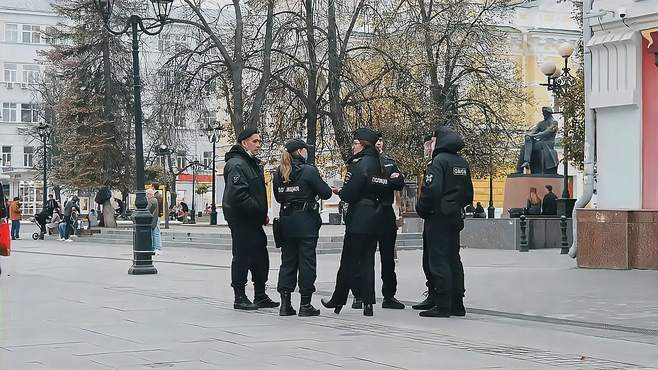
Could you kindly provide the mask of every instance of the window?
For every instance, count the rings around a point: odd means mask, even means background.
[[[39,122],[39,110],[37,104],[21,104],[21,122],[34,123]]]
[[[11,166],[11,146],[2,146],[2,166],[6,167]]]
[[[16,122],[17,120],[17,104],[15,103],[3,103],[2,110],[2,120],[6,122]]]
[[[187,47],[186,42],[186,35],[173,35],[169,34],[165,35],[161,34],[158,41],[158,50],[162,52],[166,52],[171,51],[177,52],[183,50]]]
[[[33,25],[22,25],[22,42],[28,44],[39,44],[42,42],[41,33],[41,27]]]
[[[23,162],[25,167],[33,167],[33,160],[34,148],[32,147],[24,147],[24,162]]]
[[[203,164],[208,167],[212,168],[212,152],[210,151],[206,152],[203,152]]]
[[[186,152],[178,152],[177,154],[176,161],[178,170],[180,170],[184,168],[187,165]]]
[[[18,41],[18,26],[19,25],[15,24],[6,23],[5,26],[5,42],[12,43],[17,43]]]
[[[177,109],[174,114],[174,127],[179,128],[186,128],[186,116],[185,112],[181,109]]]
[[[23,78],[22,82],[31,84],[35,84],[39,82],[40,69],[38,65],[23,65]]]
[[[4,81],[7,82],[16,82],[17,78],[17,64],[9,63],[5,63],[4,66]]]

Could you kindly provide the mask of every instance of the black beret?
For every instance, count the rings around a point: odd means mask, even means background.
[[[258,129],[254,128],[245,128],[237,137],[237,142],[239,143],[244,140],[257,133],[259,133]]]
[[[353,132],[353,139],[356,140],[364,140],[370,142],[374,145],[378,140],[379,138],[377,132],[367,128],[359,128]]]
[[[299,149],[304,148],[308,148],[308,146],[303,140],[296,138],[297,139],[292,139],[286,142],[285,145],[287,152],[291,153]]]

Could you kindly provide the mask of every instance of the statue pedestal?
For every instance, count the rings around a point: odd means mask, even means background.
[[[576,199],[572,198],[559,198],[561,199],[557,199],[557,216],[561,216],[564,215],[568,218],[572,218],[573,211],[576,201]]]
[[[543,199],[547,192],[544,185],[551,185],[554,193],[558,196],[562,193],[563,186],[563,177],[560,175],[544,174],[540,175],[528,174],[512,174],[507,177],[505,187],[505,191],[502,218],[509,217],[508,210],[511,208],[525,208],[530,194],[530,188],[536,188],[538,196]]]

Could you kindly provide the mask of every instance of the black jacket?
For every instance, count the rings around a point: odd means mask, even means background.
[[[285,183],[279,169],[275,174],[273,179],[274,197],[281,204],[280,219],[283,236],[294,238],[307,238],[318,237],[318,231],[321,225],[321,221],[319,213],[319,208],[316,198],[329,199],[332,195],[332,190],[321,178],[317,168],[308,164],[301,156],[293,155],[292,168],[289,183]]]
[[[224,169],[225,186],[222,205],[225,217],[230,227],[251,226],[261,226],[265,224],[267,217],[267,199],[264,175],[259,160],[251,156],[239,145],[234,145],[225,156],[226,163]]]
[[[542,204],[542,215],[557,215],[557,197],[553,192],[549,192],[544,196]]]
[[[348,160],[348,167],[343,187],[339,193],[341,199],[349,204],[346,216],[346,232],[357,234],[376,234],[382,222],[382,202],[389,185],[388,180],[384,178],[379,158],[379,154],[373,146],[363,150]]]
[[[437,131],[435,148],[432,154],[432,161],[428,164],[423,181],[421,192],[416,204],[416,211],[424,220],[430,220],[435,218],[460,216],[464,207],[472,203],[473,199],[473,187],[468,162],[457,153],[464,147],[464,141],[458,133],[446,127],[440,127]]]
[[[394,191],[401,191],[404,187],[405,183],[405,179],[394,160],[383,155],[380,155],[380,163],[382,168],[383,178],[387,179],[388,185],[382,196],[383,216],[383,222],[382,229],[390,230],[392,228],[397,229],[395,214],[392,206],[395,201],[394,196]],[[391,177],[395,172],[399,175],[394,178]]]

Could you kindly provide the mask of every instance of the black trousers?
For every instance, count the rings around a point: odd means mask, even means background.
[[[463,297],[464,293],[464,274],[463,267],[460,256],[460,245],[459,236],[460,232],[463,227],[463,220],[459,217],[447,217],[437,220],[432,220],[429,230],[425,230],[425,237],[427,246],[424,255],[426,255],[426,267],[429,272],[430,277],[429,284],[436,294],[436,304],[443,306],[450,307],[453,300],[458,297]]]
[[[315,292],[316,268],[316,249],[318,237],[312,238],[290,238],[286,239],[285,244],[281,251],[281,265],[279,273],[277,292],[293,292],[299,279],[299,291],[302,296],[310,295]]]
[[[267,239],[262,226],[241,226],[239,227],[230,227],[232,239],[232,245],[231,282],[233,288],[243,289],[247,282],[247,275],[250,270],[252,279],[256,291],[264,291],[266,283],[268,279],[269,265],[269,257],[267,249]]]
[[[348,294],[351,288],[366,304],[375,304],[374,276],[374,258],[377,242],[376,235],[345,233],[343,248],[341,256],[340,265],[337,275],[335,289],[331,298],[337,305],[346,305]],[[354,279],[358,268],[360,272],[360,279]]]
[[[397,277],[395,271],[395,247],[397,236],[397,228],[387,228],[377,235],[377,241],[379,250],[381,266],[382,294],[385,297],[394,297],[397,290]],[[359,289],[361,276],[361,268],[358,267],[355,273],[352,292],[356,297],[360,297],[358,289]]]

